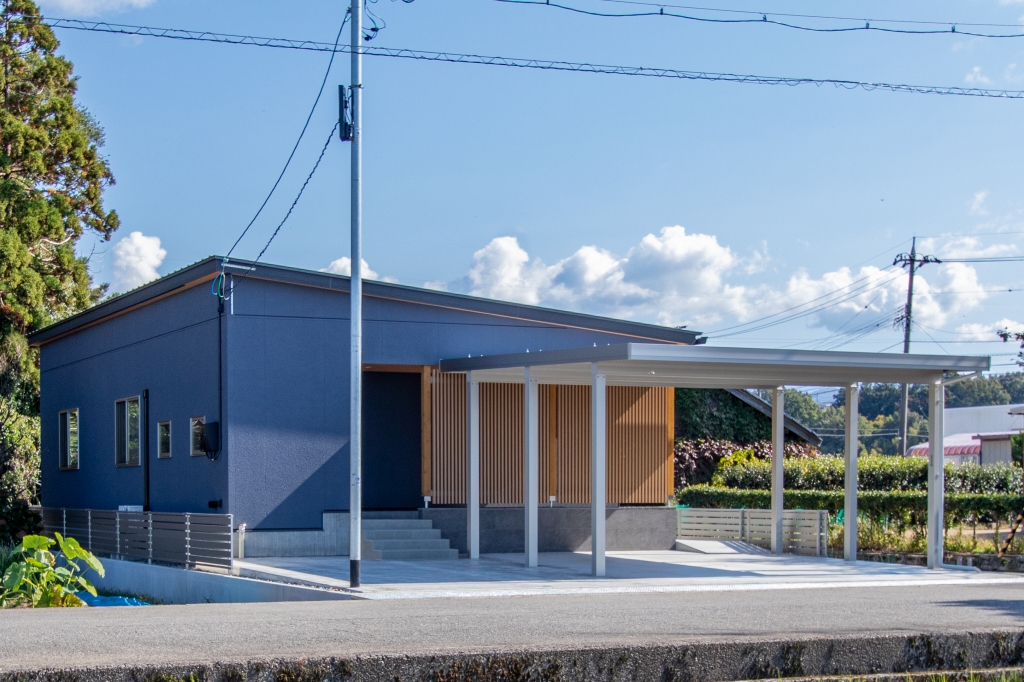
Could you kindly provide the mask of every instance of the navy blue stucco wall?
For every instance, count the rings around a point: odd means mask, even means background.
[[[114,449],[115,400],[150,393],[149,443],[151,508],[155,511],[208,511],[208,500],[222,499],[227,506],[227,459],[215,461],[189,455],[188,419],[194,416],[205,416],[209,422],[218,418],[218,321],[216,300],[205,286],[198,286],[41,346],[41,404],[42,501],[45,506],[111,509],[124,504],[142,505],[144,493],[144,467],[116,467]],[[80,410],[80,468],[76,471],[60,471],[58,460],[58,412],[72,407]],[[156,422],[169,420],[172,424],[172,458],[157,459]]]
[[[349,299],[347,293],[261,280],[235,278],[228,319],[230,417],[229,421],[231,508],[237,523],[246,523],[249,528],[320,528],[322,511],[348,509]],[[622,336],[366,295],[364,302],[364,363],[434,365],[441,359],[467,355],[507,353],[624,342]]]

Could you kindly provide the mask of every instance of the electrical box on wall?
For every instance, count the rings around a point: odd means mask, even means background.
[[[203,425],[202,444],[202,448],[205,453],[209,455],[219,452],[220,448],[220,443],[219,422],[207,422]]]

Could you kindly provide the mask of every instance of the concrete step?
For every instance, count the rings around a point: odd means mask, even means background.
[[[411,540],[380,540],[374,539],[373,542],[374,549],[384,552],[399,550],[448,550],[450,547],[448,540],[439,539]]]
[[[371,530],[399,530],[422,529],[430,529],[433,527],[431,519],[367,519],[363,518],[362,527],[364,531]]]
[[[372,519],[376,520],[385,519],[419,519],[419,511],[363,511],[363,519]]]
[[[458,560],[458,551],[455,549],[410,549],[408,550],[380,550],[380,559],[384,560],[407,561],[440,560]]]
[[[385,530],[377,529],[364,529],[363,533],[363,537],[370,540],[412,540],[441,539],[441,531],[438,529],[416,528],[416,529]]]

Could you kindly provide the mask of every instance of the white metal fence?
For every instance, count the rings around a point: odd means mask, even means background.
[[[44,508],[40,509],[45,533],[51,535],[55,532],[75,538],[82,547],[99,556],[175,566],[191,569],[231,569],[233,552],[232,514],[216,514],[140,512],[126,512],[107,510]]]
[[[677,536],[681,538],[730,540],[744,541],[753,545],[770,549],[771,535],[771,510],[699,508],[677,508]],[[814,556],[827,556],[828,514],[826,510],[783,510],[783,550],[789,553]]]

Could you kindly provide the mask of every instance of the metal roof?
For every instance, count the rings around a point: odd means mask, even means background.
[[[472,371],[484,382],[522,383],[524,367],[531,366],[531,374],[542,383],[587,385],[591,384],[591,363],[597,363],[600,372],[606,375],[608,385],[639,386],[666,386],[704,388],[769,388],[782,385],[799,386],[843,386],[858,382],[923,383],[939,379],[947,372],[988,371],[991,360],[986,356],[946,356],[907,354],[763,349],[630,343],[583,348],[449,359],[440,363],[441,371],[457,372]]]
[[[363,280],[364,297],[395,300],[558,326],[598,331],[641,340],[681,344],[701,343],[700,332],[508,302],[467,295],[372,280]],[[30,344],[39,346],[86,327],[211,281],[221,270],[223,257],[211,256],[133,290],[111,298],[82,312],[29,334]],[[348,293],[349,277],[331,273],[235,259],[231,259],[224,270],[233,277],[265,280]]]

